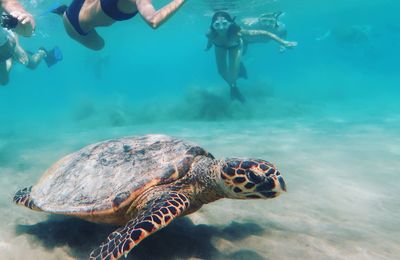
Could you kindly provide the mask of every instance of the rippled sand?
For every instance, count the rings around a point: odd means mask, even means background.
[[[260,201],[239,201],[224,199],[206,206],[196,213],[176,221],[168,227],[145,240],[129,254],[128,259],[379,259],[396,259],[400,254],[400,233],[399,229],[400,201],[398,194],[400,187],[400,178],[398,174],[400,167],[400,120],[396,118],[383,119],[379,122],[363,122],[355,123],[339,118],[327,118],[319,120],[276,120],[233,121],[214,123],[178,123],[111,128],[84,132],[72,131],[68,134],[43,136],[39,139],[35,136],[21,138],[18,134],[0,135],[0,229],[0,259],[86,259],[92,249],[105,239],[114,227],[89,223],[78,219],[46,215],[11,204],[12,196],[17,189],[33,184],[50,164],[62,156],[92,142],[121,136],[151,133],[164,133],[196,142],[218,157],[257,157],[271,161],[280,169],[288,185],[288,192],[277,199]]]

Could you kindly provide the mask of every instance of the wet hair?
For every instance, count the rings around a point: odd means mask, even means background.
[[[222,17],[226,19],[227,21],[231,23],[229,26],[228,31],[227,29],[228,38],[231,38],[237,35],[237,34],[241,29],[241,28],[235,21],[235,17],[232,18],[229,13],[222,11],[216,11],[212,17],[212,18],[210,26],[210,31],[209,36],[212,40],[213,39],[217,37],[217,31],[214,29],[213,24],[217,19],[218,17]]]

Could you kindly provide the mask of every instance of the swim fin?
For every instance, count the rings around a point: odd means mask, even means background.
[[[243,63],[241,61],[238,75],[239,79],[240,78],[248,79],[247,71]]]
[[[48,11],[52,13],[57,14],[61,16],[63,16],[63,15],[67,9],[69,7],[66,5],[59,5],[59,6],[52,8],[51,7]]]
[[[231,87],[231,100],[238,100],[239,102],[243,103],[245,102],[245,98],[244,97],[240,92],[238,88],[238,87],[234,86],[236,87]]]
[[[46,49],[42,48],[40,48],[46,52],[46,56],[44,59],[48,67],[50,67],[54,65],[63,59],[63,55],[61,51],[58,47],[54,47],[52,50],[48,51]]]

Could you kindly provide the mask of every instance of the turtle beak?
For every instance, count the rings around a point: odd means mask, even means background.
[[[281,190],[285,191],[285,192],[287,191],[285,182],[284,181],[282,176],[277,176],[278,181],[280,185]]]

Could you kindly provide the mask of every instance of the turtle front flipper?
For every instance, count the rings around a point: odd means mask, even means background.
[[[15,194],[13,198],[13,200],[16,204],[24,206],[29,208],[33,210],[36,210],[41,211],[34,203],[30,196],[32,186],[22,189],[18,190]]]
[[[152,234],[168,225],[175,218],[183,215],[189,206],[189,199],[183,194],[175,192],[169,192],[168,194],[164,193],[155,200],[148,201],[144,207],[138,212],[137,217],[129,221],[125,226],[118,229],[108,236],[108,241],[101,244],[98,248],[91,252],[90,259],[94,259],[98,260],[102,259],[117,259],[123,255],[127,255],[132,249],[144,239]]]

